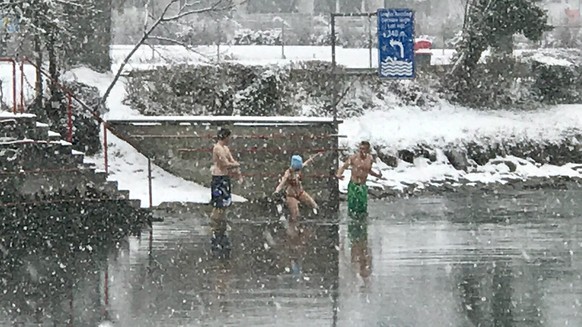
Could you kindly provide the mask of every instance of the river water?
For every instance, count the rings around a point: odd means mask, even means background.
[[[147,230],[141,238],[130,238],[111,250],[90,249],[73,255],[35,253],[24,255],[14,269],[5,264],[2,270],[0,289],[0,326],[96,326],[108,317],[117,326],[440,326],[582,326],[582,190],[541,190],[520,193],[462,194],[371,202],[369,221],[351,230],[343,205],[339,225],[332,220],[305,223],[300,234],[288,235],[275,218],[252,222],[233,218],[231,234],[235,245],[231,260],[219,260],[209,257],[206,218],[189,215],[167,215],[165,222],[154,225],[151,243]]]

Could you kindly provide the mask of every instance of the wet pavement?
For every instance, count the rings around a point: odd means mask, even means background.
[[[302,234],[290,236],[274,217],[252,223],[233,218],[231,232],[234,248],[231,260],[215,260],[208,254],[207,218],[188,215],[168,215],[165,222],[155,225],[151,244],[147,231],[140,239],[131,238],[106,252],[97,249],[74,255],[35,253],[22,256],[16,268],[2,267],[0,290],[0,326],[96,326],[108,316],[116,326],[510,326],[582,326],[582,191],[560,191],[542,190],[517,193],[447,195],[370,203],[370,216],[366,224],[350,225],[343,206],[338,226],[333,219],[302,224]]]

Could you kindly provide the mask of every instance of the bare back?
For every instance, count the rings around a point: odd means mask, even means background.
[[[372,168],[373,162],[373,157],[369,154],[362,158],[362,155],[356,154],[350,157],[351,170],[351,181],[357,184],[363,184],[365,183]]]

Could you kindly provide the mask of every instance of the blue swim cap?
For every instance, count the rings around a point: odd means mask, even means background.
[[[299,155],[293,155],[291,159],[291,168],[295,170],[299,170],[302,169],[303,165],[303,160],[301,156]]]

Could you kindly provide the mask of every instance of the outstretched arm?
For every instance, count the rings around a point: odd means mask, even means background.
[[[336,173],[336,177],[340,179],[343,179],[343,174],[346,169],[351,165],[351,161],[352,157],[350,156],[343,164],[338,170]]]
[[[310,165],[314,160],[316,158],[324,154],[322,153],[324,152],[319,152],[321,153],[318,153],[314,155],[313,155],[307,160],[303,163],[303,167]]]
[[[383,177],[383,176],[380,170],[379,169],[378,173],[375,172],[371,169],[370,168],[369,174],[377,178],[382,179]]]

